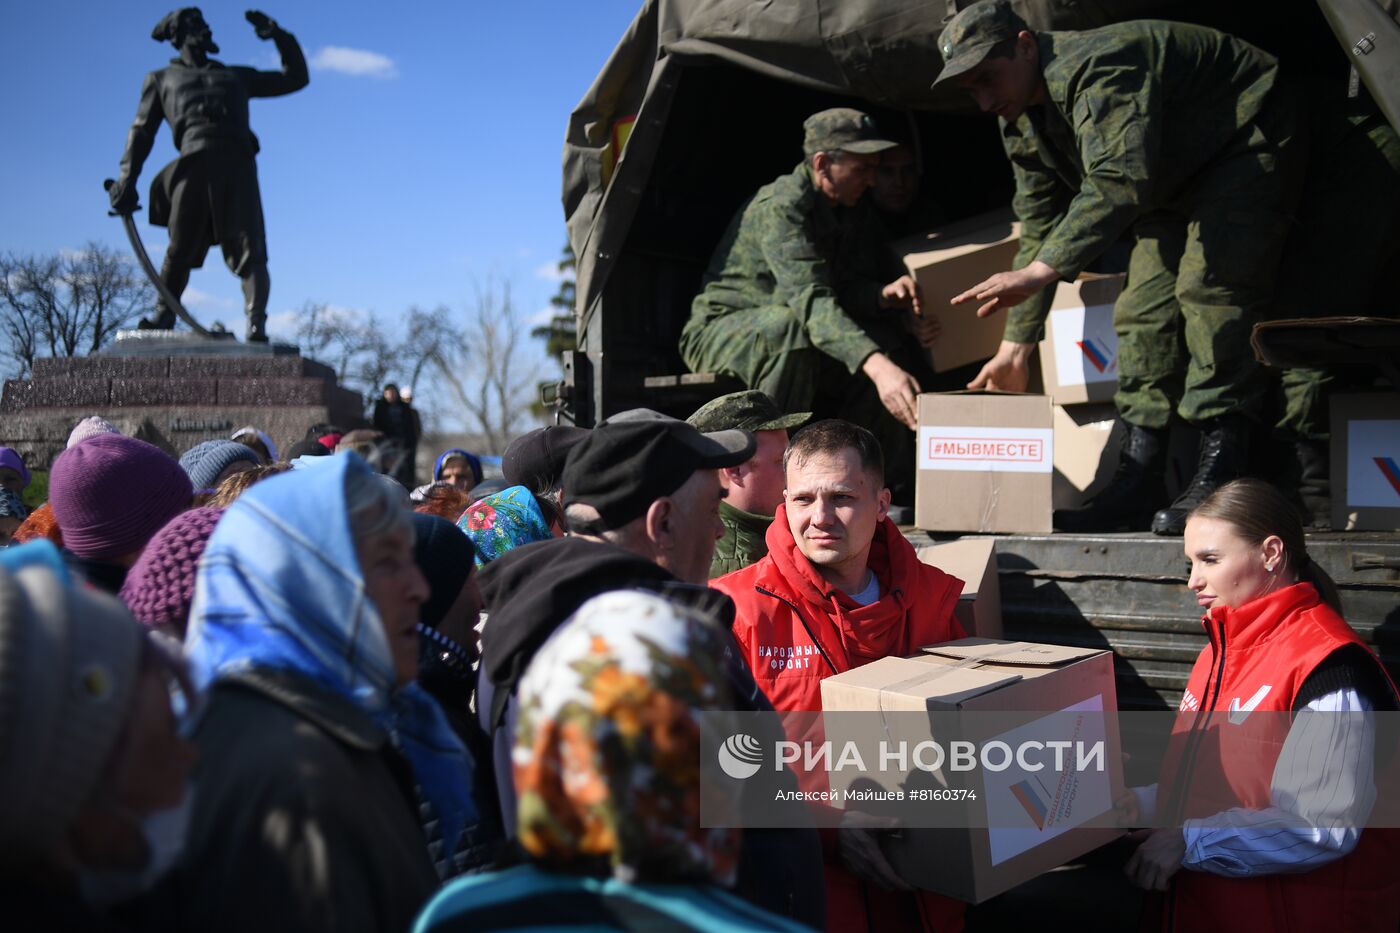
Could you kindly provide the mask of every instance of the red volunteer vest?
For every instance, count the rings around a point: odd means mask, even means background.
[[[1158,803],[1187,817],[1203,817],[1235,807],[1262,809],[1271,805],[1270,784],[1290,717],[1300,688],[1318,664],[1341,647],[1364,644],[1346,622],[1320,599],[1312,584],[1298,583],[1234,609],[1217,606],[1202,620],[1211,642],[1198,658],[1190,675],[1161,775]],[[1394,830],[1364,830],[1356,848],[1346,856],[1309,872],[1235,879],[1193,870],[1178,871],[1164,905],[1163,928],[1171,930],[1396,930],[1400,920],[1400,843]]]

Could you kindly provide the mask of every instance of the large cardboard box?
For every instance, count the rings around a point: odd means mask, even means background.
[[[1013,533],[1046,533],[1051,532],[1053,441],[1051,402],[1047,396],[1009,393],[960,391],[920,394],[915,513],[915,525],[926,530]]]
[[[944,226],[926,235],[905,239],[895,245],[907,268],[920,286],[923,303],[941,318],[942,332],[929,352],[933,369],[939,373],[993,357],[999,347],[1004,327],[1004,313],[977,318],[975,303],[950,308],[949,300],[996,273],[1010,270],[1019,245],[1019,224],[1008,209],[973,217]]]
[[[1021,723],[995,738],[1010,745],[1059,737],[1067,715],[1079,718],[1076,734],[1104,745],[1103,770],[1067,770],[1048,783],[1015,763],[999,772],[984,767],[958,775],[942,769],[932,774],[938,785],[974,790],[980,813],[970,814],[967,829],[900,829],[883,847],[895,871],[910,884],[977,904],[1100,846],[1123,833],[1113,827],[1113,801],[1123,787],[1112,651],[971,638],[926,648],[914,658],[886,658],[821,681],[826,740],[866,742],[866,737],[842,734],[865,722],[839,712],[878,711],[907,740],[949,742],[932,732],[951,723],[967,722],[973,734],[992,717]],[[832,790],[844,795],[847,785],[875,782],[888,792],[909,784],[899,771],[892,769],[855,774],[831,770]],[[923,714],[889,720],[891,713]]]
[[[1066,406],[1055,404],[1053,408],[1053,428],[1054,436],[1052,500],[1055,510],[1080,508],[1107,485],[1115,471],[1126,433],[1126,428],[1111,403],[1094,404]]]
[[[1335,530],[1400,530],[1400,392],[1369,395],[1336,395],[1331,400],[1331,451],[1332,525]]]
[[[963,580],[964,586],[955,610],[956,617],[968,635],[996,639],[1002,636],[1002,622],[995,538],[963,538],[921,548],[917,552],[921,561]]]
[[[1114,305],[1126,279],[1124,275],[1099,275],[1086,273],[1073,283],[1058,283],[1039,350],[1044,390],[1059,405],[1083,404],[1112,400],[1117,388],[1118,341],[1113,322]]]

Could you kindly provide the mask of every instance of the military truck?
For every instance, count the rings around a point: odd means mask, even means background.
[[[792,168],[801,157],[801,123],[807,115],[829,106],[856,105],[913,140],[922,170],[949,221],[1008,205],[1013,185],[992,118],[977,114],[958,89],[929,89],[942,64],[935,44],[942,23],[968,0],[798,0],[767,4],[744,0],[647,0],[569,121],[564,152],[563,201],[577,266],[578,351],[568,354],[556,400],[565,418],[587,426],[618,410],[645,405],[683,417],[708,398],[735,387],[719,375],[687,373],[677,353],[678,338],[712,251],[735,211],[757,188]],[[1185,590],[1180,540],[1138,535],[1007,537],[998,540],[1007,637],[1115,647],[1119,661],[1120,702],[1127,708],[1174,709],[1191,663],[1204,643],[1195,605]],[[1379,0],[1323,0],[1343,42],[1328,41],[1329,20],[1312,0],[1202,0],[1014,0],[1032,29],[1086,29],[1130,18],[1157,17],[1215,26],[1243,37],[1278,55],[1294,82],[1323,100],[1348,98],[1353,59],[1369,87],[1400,94],[1400,77],[1387,72],[1400,57]],[[1400,544],[1394,535],[1331,535],[1312,540],[1313,555],[1341,585],[1350,620],[1381,649],[1393,673],[1400,670]]]

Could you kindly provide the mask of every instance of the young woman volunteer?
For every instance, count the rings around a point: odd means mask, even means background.
[[[1161,919],[1165,929],[1300,929],[1395,930],[1400,922],[1400,837],[1394,829],[1363,829],[1377,800],[1375,769],[1393,752],[1377,734],[1375,712],[1397,710],[1396,689],[1380,664],[1341,615],[1333,583],[1309,557],[1297,512],[1276,489],[1255,479],[1226,483],[1191,513],[1183,540],[1191,569],[1189,584],[1205,613],[1203,623],[1210,641],[1192,669],[1157,786],[1135,789],[1139,820],[1164,827],[1150,832],[1125,867],[1138,886],[1165,893]]]

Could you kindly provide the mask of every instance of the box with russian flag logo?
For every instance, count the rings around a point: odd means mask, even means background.
[[[1358,530],[1391,531],[1400,530],[1400,392],[1374,394],[1338,395],[1331,398],[1331,466],[1332,522],[1334,530]]]
[[[939,392],[919,395],[915,501],[915,524],[924,530],[990,533],[1049,533],[1052,529],[1052,480],[1054,468],[1054,437],[1051,400],[1045,395],[978,391]]]
[[[1111,811],[1124,786],[1113,655],[1109,650],[974,637],[926,647],[912,658],[887,657],[821,681],[824,737],[835,748],[854,745],[867,769],[829,769],[830,789],[844,801],[850,789],[864,788],[903,792],[907,807],[943,807],[938,818],[925,820],[905,808],[881,811],[907,825],[881,836],[882,850],[898,875],[911,885],[976,904],[1069,862],[1123,835]],[[1002,766],[962,768],[946,755],[940,767],[889,754],[901,746],[953,748],[964,742],[981,749],[1004,746],[1015,751]],[[1022,749],[1064,747],[1071,736],[1078,747],[1103,748],[1093,767],[1052,767],[1019,754]],[[955,803],[918,793],[923,786],[954,789]]]
[[[1126,279],[1124,275],[1100,275],[1086,273],[1073,283],[1058,283],[1045,328],[1045,336],[1039,346],[1044,389],[1057,405],[1084,404],[1112,400],[1117,388],[1118,376],[1118,343],[1113,324],[1114,305]]]

